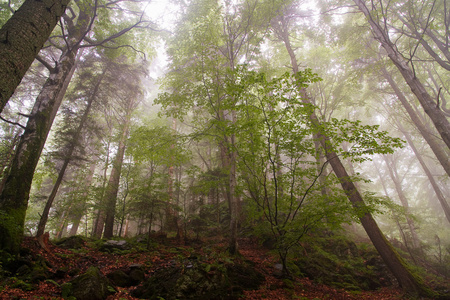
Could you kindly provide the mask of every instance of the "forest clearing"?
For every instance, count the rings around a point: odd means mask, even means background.
[[[446,0],[57,0],[0,0],[0,297],[10,299],[450,299],[450,106],[450,2]]]

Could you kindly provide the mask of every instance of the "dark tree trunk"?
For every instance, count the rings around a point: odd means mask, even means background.
[[[431,291],[425,286],[421,280],[414,275],[403,260],[386,239],[371,214],[366,212],[360,219],[361,223],[373,244],[388,267],[397,279],[403,290],[410,294],[425,296],[431,296]],[[365,205],[364,201],[362,197],[347,173],[338,156],[332,152],[328,152],[327,157],[336,175],[339,179],[343,189],[346,193],[353,207],[358,210],[364,209]],[[323,141],[323,145],[326,150],[325,139]]]
[[[117,200],[117,196],[119,187],[120,177],[125,152],[126,142],[128,135],[129,125],[130,121],[130,117],[131,112],[127,112],[127,116],[122,131],[117,153],[115,159],[114,159],[109,181],[105,193],[105,201],[106,205],[105,224],[103,236],[106,238],[111,238],[113,235],[114,224],[115,214],[115,208]]]
[[[50,0],[46,1],[32,0],[26,0],[22,5],[2,27],[0,30],[0,114],[13,93],[48,38],[65,10],[70,0]]]
[[[79,48],[79,42],[86,34],[91,19],[88,14],[81,10],[78,17],[77,23],[74,27],[72,33],[66,40],[66,45],[54,67],[50,69],[50,74],[37,98],[27,123],[26,128],[18,144],[11,168],[0,197],[0,248],[13,253],[17,253],[22,239],[25,217],[33,175],[52,124],[66,91],[75,70],[76,58]]]
[[[86,108],[82,116],[79,124],[74,135],[73,139],[68,146],[68,151],[65,155],[64,161],[50,195],[47,201],[40,219],[36,236],[39,237],[44,234],[45,228],[47,222],[50,209],[55,198],[68,166],[72,159],[73,153],[75,152],[77,144],[89,115],[93,102],[96,97],[101,83],[105,73],[106,68],[101,75],[95,86],[91,94],[88,98]]]
[[[18,144],[11,168],[0,197],[0,248],[12,253],[17,253],[19,249],[22,238],[26,212],[31,185],[35,169],[39,159],[49,131],[71,78],[75,68],[75,53],[71,52],[66,52],[57,63],[57,65],[46,82],[41,92],[38,96],[25,130]]]

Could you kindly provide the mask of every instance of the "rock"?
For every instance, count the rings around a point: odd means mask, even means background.
[[[274,265],[274,269],[273,274],[275,278],[283,278],[285,274],[283,269],[283,265],[280,263],[278,263]]]
[[[64,238],[54,243],[57,245],[63,248],[68,249],[78,249],[82,248],[85,244],[85,240],[82,237],[78,236],[69,236],[71,237]]]
[[[130,270],[129,274],[131,286],[137,285],[141,283],[141,282],[145,280],[145,273],[142,267],[134,267],[130,266]]]
[[[137,285],[144,281],[145,277],[145,273],[140,264],[131,264],[127,270],[117,270],[113,271],[107,275],[108,278],[114,285],[122,287],[128,287]]]
[[[111,287],[108,279],[104,276],[101,273],[96,267],[90,267],[85,273],[81,275],[76,277],[71,281],[67,283],[62,286],[63,296],[64,298],[69,297],[74,297],[78,300],[103,300],[107,298],[107,296],[113,292],[113,288]]]
[[[101,246],[99,250],[105,252],[110,252],[115,249],[122,250],[128,250],[131,248],[129,244],[124,240],[108,240]]]
[[[123,271],[121,270],[116,270],[107,274],[107,278],[115,285],[121,287],[128,287],[134,285],[131,283],[131,279],[130,276]]]
[[[163,298],[167,300],[178,299],[239,299],[243,290],[257,288],[265,278],[261,274],[254,270],[253,266],[245,262],[233,264],[208,265],[190,261],[183,266],[169,266],[154,273],[151,277],[135,290],[131,293],[135,297],[149,299],[158,299]],[[185,267],[189,264],[190,268]]]

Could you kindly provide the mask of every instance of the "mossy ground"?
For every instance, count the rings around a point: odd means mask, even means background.
[[[100,251],[103,241],[77,237],[61,242],[59,247],[50,242],[47,251],[43,250],[34,238],[25,238],[21,252],[21,262],[7,268],[3,267],[0,282],[0,299],[30,299],[42,297],[46,299],[62,299],[64,285],[85,272],[92,266],[99,268],[104,275],[119,270],[129,270],[131,265],[137,265],[144,271],[145,277],[141,283],[128,287],[112,286],[116,291],[106,299],[139,299],[134,294],[136,290],[144,288],[148,281],[164,278],[165,283],[172,283],[172,289],[183,290],[183,298],[222,299],[399,299],[404,295],[379,263],[379,259],[371,247],[366,245],[358,246],[346,240],[333,237],[316,239],[315,242],[306,241],[290,259],[294,277],[288,278],[281,278],[276,275],[277,256],[262,246],[256,238],[239,239],[240,255],[236,257],[231,256],[226,252],[227,241],[218,237],[202,240],[189,240],[187,244],[181,244],[175,239],[153,240],[148,250],[146,238],[141,237],[127,240],[131,249],[114,251]],[[164,297],[164,291],[156,291],[157,296]],[[171,300],[170,288],[165,298]],[[72,242],[74,249],[67,249]],[[39,276],[33,278],[33,272]]]

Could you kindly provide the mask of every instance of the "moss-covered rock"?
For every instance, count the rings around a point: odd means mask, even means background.
[[[84,238],[80,236],[69,236],[71,237],[64,238],[54,242],[55,244],[63,248],[68,249],[79,249],[83,247],[86,243]]]
[[[113,290],[108,279],[95,267],[90,267],[85,273],[75,278],[68,283],[63,285],[62,289],[63,293],[63,297],[74,297],[78,300],[103,300],[107,298],[107,296],[113,292]]]
[[[303,275],[308,277],[314,281],[349,290],[373,290],[385,286],[390,286],[395,283],[395,279],[379,255],[373,247],[368,245],[363,245],[359,247],[353,242],[341,236],[329,236],[322,238],[316,237],[315,241],[308,241],[308,245],[305,242],[303,255],[296,255],[295,263],[298,267]]]
[[[243,291],[247,289],[256,289],[265,278],[253,268],[253,266],[246,262],[242,262],[231,264],[204,264],[197,262],[189,262],[179,266],[172,266],[161,270],[157,272],[152,276],[140,287],[133,292],[133,296],[148,299],[158,299],[163,298],[167,300],[176,299],[238,299]]]
[[[129,275],[127,274],[122,270],[116,270],[107,274],[107,277],[111,282],[113,284],[116,286],[123,287],[127,287],[132,285],[131,280]]]

